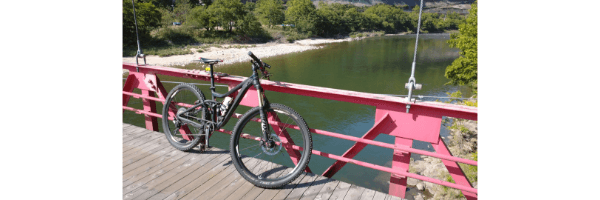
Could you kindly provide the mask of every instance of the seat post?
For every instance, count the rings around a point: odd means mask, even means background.
[[[213,67],[214,63],[210,63],[209,66],[210,64],[210,72],[211,82],[211,86],[210,88],[212,92],[211,95],[212,96],[214,101],[216,101],[216,97],[214,95],[215,91],[214,78]]]

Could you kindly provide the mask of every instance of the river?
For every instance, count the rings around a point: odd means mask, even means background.
[[[273,74],[271,80],[371,93],[407,95],[408,91],[403,87],[410,75],[415,42],[415,35],[401,35],[369,38],[357,41],[327,44],[321,49],[289,54],[262,59],[273,67],[269,71]],[[360,137],[374,125],[375,107],[267,91],[266,94],[271,102],[284,104],[296,110],[307,121],[308,127]],[[459,54],[457,48],[450,48],[446,42],[449,38],[449,34],[420,35],[415,76],[417,83],[423,84],[423,89],[415,92],[416,95],[433,96],[447,96],[446,92],[461,91],[466,98],[472,93],[467,87],[444,85],[449,81],[444,76],[445,69]],[[390,174],[348,163],[332,178],[388,193]],[[341,156],[354,142],[313,134],[313,149]],[[389,149],[368,145],[353,159],[390,167],[393,151]],[[251,76],[250,64],[246,62],[217,67],[215,71],[236,75]],[[313,155],[309,164],[314,174],[320,174],[332,164],[334,160]],[[216,133],[210,140],[212,146],[224,149],[229,149],[229,135]],[[144,127],[144,117],[125,110],[122,122]],[[194,82],[199,83],[199,81],[158,75],[162,81]],[[424,150],[433,151],[430,145],[415,140],[413,147]],[[380,135],[374,140],[393,144],[394,138],[387,135]],[[130,105],[135,108],[141,108],[141,100],[131,98]],[[238,119],[232,118],[224,128],[231,131]],[[198,86],[209,99],[209,86]],[[240,105],[236,113],[245,113],[249,108]],[[201,69],[198,64],[190,64],[184,68]],[[164,83],[168,92],[177,84]],[[443,126],[440,134],[445,137],[449,131]],[[225,92],[226,88],[217,86],[217,92]],[[157,108],[160,113],[162,108],[159,102]],[[413,154],[413,159],[419,159],[418,155]],[[435,100],[430,98],[424,100]]]

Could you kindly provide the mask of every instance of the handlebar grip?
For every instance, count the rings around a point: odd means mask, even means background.
[[[263,66],[262,60],[261,62],[250,50],[248,53],[248,55],[258,63],[259,63],[260,67],[264,67]]]

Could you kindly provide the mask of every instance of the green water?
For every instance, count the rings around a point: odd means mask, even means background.
[[[372,93],[385,94],[400,94],[405,95],[409,92],[403,87],[410,75],[415,41],[414,35],[370,38],[358,41],[328,44],[324,48],[262,59],[273,67],[269,71],[273,74],[271,80]],[[307,121],[308,127],[360,137],[374,125],[375,107],[267,91],[266,94],[271,102],[284,104],[296,110]],[[415,92],[416,95],[439,96],[446,96],[446,92],[461,90],[464,96],[471,96],[469,88],[444,85],[448,81],[444,76],[445,68],[458,56],[458,49],[450,48],[446,42],[449,38],[448,34],[420,35],[415,75],[417,83],[423,84],[423,89]],[[347,163],[333,178],[388,193],[390,174]],[[352,146],[354,142],[313,134],[313,148],[323,152],[341,155]],[[368,145],[353,159],[390,167],[393,151],[389,149]],[[247,76],[251,75],[249,62],[217,67],[215,71],[236,75]],[[314,174],[320,174],[332,164],[334,160],[313,155],[309,164]],[[229,149],[229,135],[217,133],[210,138],[211,145],[224,149]],[[129,111],[124,111],[124,121],[144,128],[144,117]],[[158,75],[162,81],[171,81],[200,83],[199,81]],[[387,135],[380,135],[374,140],[393,144],[394,138]],[[418,141],[413,144],[415,148],[433,151],[430,145]],[[232,118],[224,128],[231,131],[238,119]],[[141,100],[131,99],[130,106],[141,109]],[[210,94],[208,86],[198,86],[206,96]],[[250,109],[241,105],[236,112],[241,114]],[[168,92],[177,84],[164,83]],[[185,67],[192,69],[201,68],[194,64]],[[217,87],[217,92],[225,92],[227,88]],[[443,127],[440,135],[447,135],[447,130]],[[157,109],[160,114],[162,107],[159,103]],[[413,158],[419,159],[418,155],[413,154]]]

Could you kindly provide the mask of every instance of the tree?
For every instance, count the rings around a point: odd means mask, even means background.
[[[174,18],[177,22],[184,23],[186,22],[186,16],[187,16],[189,11],[193,8],[193,4],[191,4],[190,5],[189,0],[176,0],[175,3],[175,8],[174,6],[173,12]]]
[[[364,13],[365,17],[369,20],[368,27],[364,27],[367,29],[375,29],[384,30],[388,33],[394,33],[400,31],[406,31],[407,29],[412,27],[411,18],[408,13],[404,12],[401,8],[385,4],[377,4],[366,9]]]
[[[233,22],[243,18],[246,13],[244,11],[244,5],[238,0],[215,0],[208,8],[208,12],[212,13],[212,17],[217,21],[222,28],[226,27],[228,31],[232,32],[233,26]]]
[[[455,47],[460,49],[460,57],[454,60],[452,64],[446,68],[445,75],[451,81],[447,84],[460,85],[470,85],[475,91],[477,87],[477,14],[477,1],[471,5],[466,23],[459,25],[459,34],[451,34],[451,39],[447,41],[451,47]]]
[[[259,15],[260,20],[264,23],[262,24],[268,24],[270,28],[274,25],[283,23],[285,17],[284,12],[283,2],[280,0],[258,0],[256,10]]]
[[[151,3],[142,3],[136,2],[135,5],[137,22],[138,28],[138,32],[141,40],[147,40],[151,40],[150,31],[160,25],[161,18],[161,14],[155,6]],[[135,45],[137,40],[136,38],[136,34],[133,11],[132,2],[128,0],[123,0],[123,45]]]
[[[316,9],[311,0],[291,0],[287,2],[288,7],[285,12],[285,16],[286,20],[285,23],[290,24],[294,24],[295,28],[300,32],[307,33],[311,35],[316,31],[315,27],[317,18],[316,12],[315,11]]]
[[[192,8],[198,5],[199,1],[197,0],[182,0],[184,1],[176,0],[175,4],[173,1],[173,0],[139,0],[142,2],[155,4],[154,5],[159,8],[164,8],[168,9],[172,11],[173,7],[171,6],[177,6],[177,4],[186,3],[184,4],[189,4]],[[210,4],[211,1],[209,0],[204,0],[203,3],[208,4],[206,3]]]
[[[261,29],[261,25],[256,18],[251,12],[246,12],[246,14],[242,17],[236,21],[236,32],[253,36],[258,35],[259,35],[264,31]]]
[[[218,22],[212,11],[202,6],[196,6],[198,7],[193,8],[189,13],[186,20],[188,25],[193,26],[197,28],[206,28],[207,31],[211,31],[213,28],[217,26]]]

